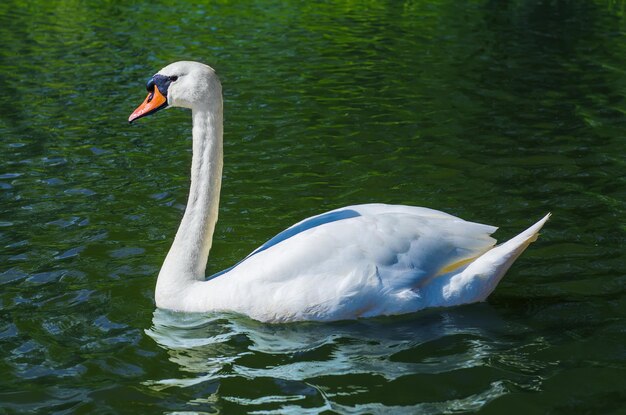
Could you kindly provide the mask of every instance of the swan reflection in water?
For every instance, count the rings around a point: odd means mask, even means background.
[[[324,323],[306,322],[276,325],[261,323],[239,315],[219,313],[193,314],[177,313],[159,309],[154,312],[153,326],[145,332],[168,352],[169,360],[179,366],[182,377],[148,381],[152,389],[185,388],[205,383],[215,383],[214,394],[208,401],[224,400],[252,406],[266,403],[282,404],[281,410],[302,409],[297,401],[313,394],[322,398],[325,408],[379,412],[391,408],[380,403],[343,407],[335,398],[368,393],[368,381],[373,384],[388,383],[406,377],[416,376],[414,387],[423,389],[424,377],[431,383],[449,389],[448,383],[456,377],[461,377],[455,386],[467,382],[473,384],[466,395],[461,389],[447,394],[455,398],[441,401],[441,392],[431,400],[424,396],[423,402],[402,408],[409,411],[435,412],[452,409],[477,409],[492,400],[509,392],[509,385],[529,390],[538,388],[547,365],[535,362],[529,356],[528,350],[542,347],[540,339],[530,339],[523,347],[520,338],[528,338],[529,328],[504,320],[487,303],[452,309],[433,310],[402,316]],[[219,389],[219,383],[232,378],[279,384],[275,395],[244,399]],[[476,380],[460,379],[475,376]]]

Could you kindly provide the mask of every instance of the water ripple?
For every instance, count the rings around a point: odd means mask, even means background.
[[[418,410],[433,413],[476,410],[491,400],[511,392],[510,385],[531,390],[540,387],[542,377],[537,375],[550,370],[549,366],[534,362],[529,351],[536,352],[538,343],[529,343],[520,348],[512,347],[514,343],[497,340],[495,333],[514,333],[521,327],[510,327],[484,307],[471,307],[461,311],[433,312],[414,316],[328,324],[298,323],[277,326],[263,324],[230,314],[180,314],[156,309],[153,318],[153,326],[145,332],[168,352],[168,359],[177,365],[186,376],[147,381],[146,385],[157,390],[173,388],[190,388],[217,382],[222,386],[214,394],[216,398],[248,407],[251,413],[305,413],[312,401],[320,401],[310,411],[332,410],[347,413],[380,412],[391,410],[407,413]],[[422,388],[428,383],[430,392],[422,391],[423,399],[432,403],[402,406],[375,403],[354,405],[349,403],[360,401],[377,389],[384,395],[390,391],[399,398],[403,392],[415,397],[415,388]],[[261,395],[251,392],[249,397],[243,399],[240,393],[231,397],[229,385],[252,382],[256,385],[252,390],[262,390]],[[450,392],[451,385],[459,381],[459,377],[473,379],[472,394]]]

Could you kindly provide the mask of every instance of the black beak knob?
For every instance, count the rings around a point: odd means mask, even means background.
[[[153,78],[150,78],[147,83],[146,86],[146,90],[149,92],[153,92],[155,86],[155,82]]]

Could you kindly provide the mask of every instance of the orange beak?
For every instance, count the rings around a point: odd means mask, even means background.
[[[130,116],[128,120],[130,124],[135,120],[142,117],[149,115],[167,106],[167,100],[165,96],[161,93],[155,84],[153,91],[149,93],[144,101]]]

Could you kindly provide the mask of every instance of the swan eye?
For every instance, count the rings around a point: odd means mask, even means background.
[[[169,79],[171,82],[175,82],[178,78],[178,76],[170,76]]]

